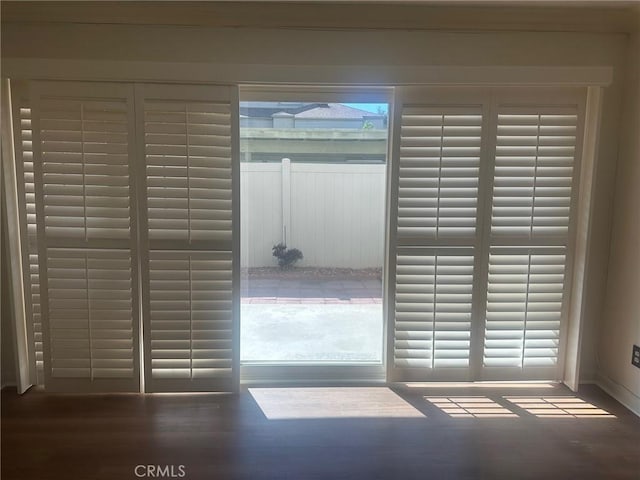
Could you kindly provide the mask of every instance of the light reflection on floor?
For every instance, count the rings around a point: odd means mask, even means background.
[[[387,387],[321,387],[299,388],[248,388],[250,393],[266,417],[271,420],[294,419],[370,418],[426,418],[425,414]],[[575,419],[598,418],[617,418],[613,414],[574,395],[532,395],[524,396],[487,394],[483,395],[428,395],[421,397],[450,418],[512,418],[560,418]]]
[[[516,396],[503,397],[515,405],[533,415],[540,418],[616,418],[614,415],[592,404],[574,396],[541,396],[543,397],[531,396],[524,397]]]
[[[312,387],[308,388],[248,388],[250,393],[268,420],[298,419],[362,418],[425,418],[424,414],[412,406],[387,387]]]
[[[537,418],[617,418],[613,414],[575,396],[500,396],[501,399]],[[452,418],[513,418],[522,416],[519,412],[497,402],[486,396],[427,396],[423,398]]]
[[[516,417],[519,416],[487,397],[481,396],[469,396],[461,397],[458,396],[454,397],[425,397],[425,399],[453,418],[483,418]]]
[[[401,384],[406,388],[410,390],[427,388],[450,389],[466,389],[475,388],[486,389],[490,388],[507,390],[512,389],[528,389],[532,390],[543,389],[553,389],[558,387],[558,383],[542,382],[488,382],[482,381],[480,382],[412,382]]]

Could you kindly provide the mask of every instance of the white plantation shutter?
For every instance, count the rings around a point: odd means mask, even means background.
[[[130,236],[129,167],[128,106],[126,101],[56,99],[42,99],[40,103],[40,139],[42,147],[42,175],[44,190],[44,225],[46,238],[54,239],[71,239],[85,241],[111,239],[128,240]]]
[[[131,258],[128,250],[86,249],[53,249],[48,249],[47,266],[50,340],[51,374],[54,379],[77,378],[94,380],[105,379],[124,379],[123,387],[130,383],[134,376],[134,318],[132,294],[132,275]]]
[[[143,326],[145,390],[150,391],[236,391],[239,379],[239,226],[237,158],[237,90],[228,87],[52,82],[33,82],[29,97],[14,94],[18,172],[25,182],[18,190],[20,197],[27,309],[35,369],[42,372],[46,389],[70,391],[139,391],[140,382],[139,328]],[[574,210],[584,115],[583,93],[568,89],[429,89],[398,89],[391,171],[389,261],[389,380],[556,379],[561,368],[573,250]]]
[[[135,220],[132,207],[133,189],[133,88],[125,85],[36,83],[32,89],[34,157],[39,256],[40,260],[40,277],[44,339],[45,387],[52,390],[137,391],[139,386],[137,283]]]
[[[152,381],[165,379],[210,380],[212,386],[222,389],[231,389],[233,336],[232,317],[232,280],[231,276],[232,260],[230,252],[217,252],[151,251],[150,256],[150,345]]]
[[[162,101],[145,101],[144,111],[149,239],[151,243],[176,240],[191,244],[198,241],[231,243],[231,107],[230,103]]]
[[[477,245],[477,222],[483,114],[482,106],[445,106],[439,105],[417,106],[403,106],[400,116],[400,144],[398,149],[396,246],[393,339],[393,378],[397,381],[436,378],[441,375],[458,379],[468,378],[470,361],[474,279]]]
[[[475,234],[478,194],[482,116],[481,107],[442,108],[404,107],[402,114],[398,200],[398,241],[400,245],[417,244],[440,239],[473,239]]]
[[[488,284],[484,364],[488,367],[553,367],[557,361],[563,305],[566,256],[564,249],[507,249],[490,254]]]
[[[567,293],[567,272],[571,242],[571,216],[575,193],[573,186],[576,177],[579,140],[579,105],[547,105],[503,106],[497,107],[495,165],[489,238],[488,275],[483,362],[483,378],[552,379],[559,378],[561,358],[562,336],[566,315]]]
[[[492,237],[497,239],[501,237],[535,238],[554,237],[565,242],[568,236],[569,217],[576,145],[577,109],[545,109],[534,111],[527,109],[502,109],[498,112],[494,186],[491,229]]]
[[[143,135],[145,199],[143,218],[145,224],[143,241],[148,247],[148,255],[144,263],[145,315],[145,384],[148,391],[230,391],[236,388],[238,369],[237,301],[233,293],[238,290],[234,251],[232,163],[232,89],[224,87],[199,87],[141,86],[138,91],[139,112],[138,126]]]
[[[192,390],[228,391],[237,389],[239,357],[237,319],[238,303],[237,238],[234,233],[232,157],[232,89],[223,87],[161,86],[34,82],[31,94],[34,109],[21,108],[20,148],[25,182],[23,210],[25,233],[34,252],[28,259],[36,270],[29,277],[32,293],[34,348],[38,359],[38,301],[42,302],[42,355],[46,389],[69,391],[139,391],[139,312],[143,312],[146,386],[149,391]],[[142,293],[138,288],[138,256],[142,267]],[[138,212],[142,236],[138,245]],[[29,156],[33,131],[33,163]]]
[[[397,99],[401,109],[394,117],[396,145],[391,182],[398,195],[392,200],[390,277],[394,284],[390,314],[393,318],[388,346],[393,352],[390,374],[394,381],[489,379],[559,379],[563,358],[563,333],[566,327],[569,273],[572,264],[573,214],[581,145],[584,92],[570,89],[511,89],[467,90],[402,88]]]
[[[396,274],[394,363],[396,367],[418,368],[469,367],[469,362],[472,303],[473,269],[474,259],[472,248],[449,254],[433,249],[416,249],[400,249],[398,253]]]
[[[14,126],[17,175],[24,181],[18,183],[17,188],[20,199],[19,205],[21,236],[24,251],[23,260],[23,266],[25,293],[25,310],[27,321],[28,338],[30,343],[33,374],[32,381],[39,385],[44,384],[42,326],[40,308],[39,262],[37,240],[35,189],[34,178],[31,110],[26,85],[15,82],[12,86],[14,113]]]

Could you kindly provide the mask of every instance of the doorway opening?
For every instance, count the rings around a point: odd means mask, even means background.
[[[385,101],[370,103],[328,96],[324,93],[314,98],[306,94],[297,99],[292,96],[240,99],[241,243],[241,360],[244,370],[256,366],[285,367],[305,367],[375,366],[382,371],[384,358],[383,273],[386,226],[385,216],[389,125],[389,103]]]

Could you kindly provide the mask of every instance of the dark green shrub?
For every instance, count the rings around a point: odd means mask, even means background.
[[[303,259],[303,255],[301,251],[295,248],[289,250],[284,243],[280,243],[273,246],[272,253],[274,257],[278,258],[278,264],[281,269],[288,269],[292,267],[297,261]]]

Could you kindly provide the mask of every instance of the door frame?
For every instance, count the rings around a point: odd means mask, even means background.
[[[254,85],[239,85],[239,101],[288,101],[370,103],[385,103],[389,106],[388,115],[389,119],[385,176],[384,248],[382,284],[382,362],[306,363],[240,362],[240,380],[242,384],[316,384],[357,383],[386,383],[387,346],[388,316],[388,257],[390,233],[389,226],[389,211],[391,154],[392,150],[392,121],[394,113],[395,87],[345,86],[323,85],[310,86]],[[235,160],[239,172],[240,156]]]

